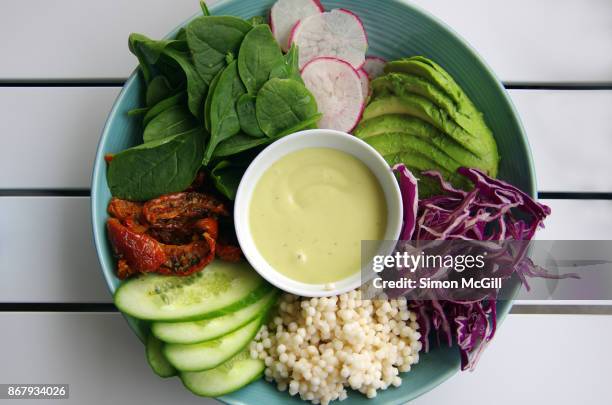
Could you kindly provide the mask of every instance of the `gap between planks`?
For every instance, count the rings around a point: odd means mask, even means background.
[[[90,189],[79,188],[77,189],[0,189],[0,197],[90,197]],[[538,192],[538,199],[559,200],[612,200],[612,192],[548,192]]]
[[[108,303],[0,303],[0,313],[5,312],[33,312],[68,313],[72,312],[81,313],[85,312],[100,313],[114,313],[118,311],[114,304]],[[577,304],[567,305],[543,304],[539,305],[519,305],[512,306],[510,314],[545,315],[612,315],[612,305],[581,305]]]
[[[34,79],[30,80],[0,80],[0,87],[123,87],[127,79],[122,80],[114,79],[100,79],[90,80],[76,79],[74,80],[68,79],[48,80],[42,79]],[[536,83],[522,82],[502,82],[503,86],[508,90],[612,90],[612,82],[603,82],[585,83],[579,82],[573,83],[569,82],[565,83],[544,83],[540,82]]]

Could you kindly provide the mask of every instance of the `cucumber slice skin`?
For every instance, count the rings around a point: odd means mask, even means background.
[[[172,322],[193,321],[209,319],[218,317],[228,315],[256,302],[275,288],[262,279],[262,284],[248,295],[241,300],[234,303],[234,304],[212,311],[207,312],[205,315],[194,316],[184,319],[170,321]]]
[[[216,397],[236,391],[261,378],[264,373],[265,365],[262,360],[247,359],[241,359],[236,361],[229,372],[225,372],[218,370],[225,365],[223,364],[214,369],[198,372],[183,372],[179,375],[184,386],[189,390],[196,395],[204,397]],[[233,370],[236,375],[231,375]]]
[[[146,350],[146,359],[154,373],[163,378],[171,377],[177,375],[177,369],[168,362],[162,352],[163,343],[153,335],[149,334],[147,338],[145,352]]]
[[[203,371],[215,368],[233,357],[247,347],[260,329],[263,321],[263,317],[259,317],[248,324],[237,330],[218,339],[189,345],[175,344],[165,344],[163,348],[163,353],[170,363],[181,372],[190,371]]]
[[[153,274],[144,275],[127,281],[120,285],[114,296],[115,305],[124,313],[141,320],[154,321],[177,322],[198,320],[216,317],[234,312],[255,302],[273,288],[249,266],[245,263],[233,263],[221,262],[217,260],[207,266],[200,275],[193,278],[177,276],[164,276]],[[189,290],[193,293],[205,280],[197,280],[199,276],[203,279],[216,276],[214,274],[237,276],[231,281],[232,287],[219,295],[222,301],[225,292],[226,303],[215,308],[213,304],[215,300],[220,301],[218,296],[205,302],[181,304],[164,304],[160,297],[165,294],[153,292],[157,286],[169,283],[173,283],[177,285],[186,285],[185,290]],[[174,289],[171,293],[176,293],[179,289]],[[234,295],[233,300],[226,297]]]
[[[258,301],[235,312],[230,314],[204,321],[210,322],[202,326],[197,323],[201,321],[183,322],[156,322],[152,324],[151,331],[158,339],[166,343],[185,344],[192,344],[217,339],[238,329],[244,326],[260,316],[264,316],[277,301],[280,290],[274,289]]]

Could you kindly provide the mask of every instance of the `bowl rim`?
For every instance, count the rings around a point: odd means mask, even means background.
[[[383,240],[398,240],[403,222],[403,203],[398,183],[392,170],[382,156],[371,146],[362,140],[345,132],[328,129],[311,129],[300,131],[286,136],[265,147],[249,165],[240,182],[234,203],[234,225],[239,244],[246,259],[261,276],[279,289],[296,295],[308,297],[321,297],[341,294],[359,287],[363,282],[364,269],[334,283],[313,284],[301,282],[284,275],[270,265],[258,250],[250,228],[250,204],[256,187],[263,175],[279,160],[293,153],[314,148],[328,148],[347,153],[366,165],[375,177],[382,189],[385,199],[387,211],[387,219]],[[381,243],[375,254],[379,255],[390,254],[387,244]]]
[[[475,64],[479,65],[483,74],[492,81],[503,102],[510,112],[507,118],[519,129],[517,135],[520,146],[524,149],[527,158],[524,163],[528,169],[529,176],[528,183],[529,190],[523,190],[533,198],[537,198],[537,181],[532,152],[525,129],[521,121],[518,111],[502,83],[489,65],[467,41],[452,28],[439,18],[408,0],[385,0],[391,3],[408,9],[413,13],[446,31],[463,47]],[[99,197],[97,191],[100,186],[99,181],[101,171],[105,170],[103,147],[109,137],[111,120],[116,114],[119,106],[125,97],[127,90],[138,77],[138,67],[136,67],[124,84],[108,115],[97,145],[92,174],[90,198],[90,203],[93,238],[96,252],[108,290],[113,296],[115,289],[112,271],[106,271],[114,266],[102,254],[102,243],[107,243],[106,239],[102,237],[105,233],[97,230],[96,225],[100,215],[96,210],[96,201]],[[414,399],[430,391],[453,376],[458,370],[458,366],[454,369],[447,369],[441,372],[436,379],[429,382],[412,391],[402,399],[390,401],[389,404],[402,404],[406,402],[407,398]],[[512,307],[513,300],[498,301],[498,324],[502,323]],[[164,38],[167,39],[175,35],[179,29],[201,14],[197,12],[190,17],[186,19],[169,32]],[[231,404],[244,404],[240,400],[233,398],[231,393],[217,398],[220,402]],[[237,0],[219,0],[208,8],[213,14],[217,9]],[[122,314],[136,334],[142,339],[132,322],[126,315]],[[514,289],[514,297],[518,291],[518,285]]]

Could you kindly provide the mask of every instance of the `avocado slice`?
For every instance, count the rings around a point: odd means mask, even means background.
[[[401,97],[406,97],[415,94],[422,96],[441,108],[460,126],[469,133],[476,134],[482,131],[490,132],[479,113],[468,110],[461,111],[461,105],[456,105],[450,97],[435,84],[415,75],[399,73],[390,73],[373,80],[371,83],[373,94],[373,98],[386,95],[395,95]]]
[[[398,114],[385,114],[366,120],[362,120],[353,132],[354,135],[364,140],[369,137],[390,132],[405,132],[415,134],[421,134],[424,136],[432,137],[442,133],[431,125],[424,121],[408,115]]]
[[[457,160],[443,149],[438,146],[430,139],[407,133],[397,133],[392,132],[384,134],[378,135],[366,139],[366,142],[375,148],[391,164],[398,163],[392,160],[400,156],[413,156],[407,158],[406,162],[412,165],[414,156],[418,156],[426,157],[429,161],[429,170],[436,170],[442,173],[446,179],[456,186],[462,188],[466,188],[470,187],[470,182],[464,177],[457,173],[457,169],[463,166],[467,166],[463,161]],[[420,173],[415,173],[416,177],[420,177]]]
[[[415,57],[405,58],[387,63],[385,67],[385,73],[394,73],[392,72],[412,74],[434,83],[440,88],[453,100],[456,105],[461,106],[462,110],[479,113],[477,109],[463,90],[447,72],[440,66],[434,62],[422,56],[413,56]]]
[[[365,120],[388,114],[404,114],[418,118],[430,124],[449,136],[471,153],[482,159],[486,164],[482,169],[492,176],[496,176],[498,160],[497,147],[491,133],[480,133],[476,135],[470,134],[462,128],[444,111],[423,97],[414,94],[406,97],[389,96],[376,98],[364,109],[363,118]]]
[[[411,171],[418,181],[418,192],[420,198],[425,198],[434,195],[440,194],[441,190],[437,182],[427,177],[422,176],[422,172],[429,170],[438,170],[444,178],[452,182],[451,178],[453,177],[452,173],[444,169],[433,169],[436,167],[436,163],[429,157],[417,151],[405,151],[391,154],[383,156],[390,166],[394,166],[395,164],[402,163]]]
[[[459,167],[477,167],[493,177],[497,174],[499,159],[496,142],[483,117],[463,90],[445,70],[433,61],[421,56],[416,56],[387,63],[385,70],[386,74],[372,81],[372,95],[354,134],[369,143],[382,154],[389,164],[404,163],[420,178],[423,170],[437,170],[456,187],[471,189],[471,183],[456,172]],[[419,195],[426,196],[440,192],[437,182],[423,176],[419,184]]]
[[[451,170],[454,172],[457,168],[462,166],[471,167],[481,167],[486,164],[480,157],[466,151],[464,147],[451,138],[429,124],[417,118],[406,115],[396,114],[389,114],[362,121],[355,130],[354,135],[370,143],[370,139],[376,138],[374,146],[380,153],[384,155],[383,151],[388,149],[381,143],[386,142],[396,145],[411,142],[412,137],[416,137],[429,143],[443,153],[449,159],[453,160],[456,164]]]

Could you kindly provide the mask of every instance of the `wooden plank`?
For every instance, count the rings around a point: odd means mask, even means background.
[[[102,277],[91,235],[89,199],[84,197],[0,197],[0,274],[5,275],[0,286],[0,302],[113,302]],[[545,202],[551,205],[554,213],[547,222],[547,228],[538,235],[539,239],[612,239],[612,201],[564,200],[551,200]]]
[[[0,283],[0,301],[5,302],[112,302],[112,298],[103,279],[93,245],[89,204],[89,199],[81,197],[0,197],[0,272],[4,280]]]
[[[91,167],[97,143],[109,111],[119,88],[40,87],[26,88],[3,88],[0,92],[0,131],[3,141],[3,158],[0,162],[0,187],[23,189],[49,188],[53,189],[88,188],[90,183]],[[606,155],[612,148],[612,121],[608,117],[608,108],[612,103],[612,90],[600,91],[570,91],[514,90],[510,92],[524,122],[534,156],[540,191],[612,191],[612,179],[605,174],[612,172],[612,160]],[[36,117],[32,117],[32,111],[36,111]]]
[[[7,383],[70,383],[70,403],[81,404],[133,403],[150,405],[175,403],[188,404],[212,404],[217,402],[192,396],[176,378],[163,380],[154,375],[147,366],[142,345],[132,333],[119,314],[94,313],[0,313],[0,322],[3,326],[0,355],[3,360],[0,370],[0,381]],[[612,351],[608,343],[612,337],[612,316],[530,315],[510,315],[500,328],[495,338],[484,353],[474,373],[462,372],[413,403],[432,405],[455,403],[490,404],[492,399],[499,405],[522,403],[553,403],[559,405],[584,403],[586,397],[591,399],[586,403],[605,403],[609,395],[606,383],[608,362],[601,360],[612,358]]]
[[[127,50],[127,38],[130,32],[141,32],[157,39],[198,11],[197,0],[133,0],[128,2],[119,0],[98,1],[60,0],[50,2],[43,0],[5,0],[0,18],[0,47],[3,51],[3,62],[0,66],[0,80],[60,79],[124,79],[133,69],[135,61]],[[612,82],[612,3],[606,0],[518,0],[512,1],[466,0],[459,2],[448,0],[416,0],[414,2],[443,20],[464,37],[479,51],[497,73],[501,80],[508,82]]]
[[[126,1],[118,0],[100,1],[62,0],[51,2],[43,0],[5,0],[0,15],[0,49],[4,50],[0,69],[0,80],[59,80],[68,79],[91,80],[124,80],[133,70],[137,62],[127,49],[128,37],[131,32],[142,33],[153,38],[161,38],[182,22],[199,11],[199,2],[190,0],[146,0]]]
[[[607,174],[612,172],[612,160],[609,155],[612,150],[612,120],[608,119],[612,103],[612,91],[511,90],[510,94],[517,108],[526,130],[532,150],[538,181],[538,190],[543,191],[587,191],[612,192],[612,178]]]
[[[544,200],[543,202],[549,205],[552,209],[552,213],[546,222],[546,227],[538,232],[537,239],[542,240],[612,240],[612,200]]]
[[[460,403],[489,404],[492,400],[496,405],[537,404],[573,405],[577,403],[594,404],[605,403],[609,397],[603,359],[612,359],[612,351],[607,343],[612,336],[612,316],[540,315],[510,315],[500,328],[494,339],[482,356],[474,373],[465,372],[458,374],[437,389],[414,401],[415,405]]]
[[[118,313],[18,313],[0,313],[0,320],[3,330],[0,347],[2,362],[0,369],[0,382],[5,383],[46,383],[69,384],[70,398],[64,402],[75,404],[170,404],[174,403],[211,405],[219,402],[198,397],[189,393],[177,378],[162,379],[153,374],[145,359],[144,347]]]
[[[119,88],[61,87],[18,87],[14,88],[1,88],[0,93],[0,136],[2,140],[2,158],[0,162],[0,187],[7,189],[16,188],[89,188],[91,177],[91,169],[99,137],[114,100],[119,92]]]
[[[502,81],[509,83],[585,83],[612,82],[612,53],[608,51],[612,46],[612,2],[605,0],[515,0],[511,1],[495,0],[412,0],[417,4],[441,19],[462,36],[480,53]]]

